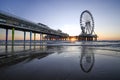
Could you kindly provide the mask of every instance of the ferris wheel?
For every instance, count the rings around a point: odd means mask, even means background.
[[[94,22],[92,14],[87,10],[83,11],[80,17],[80,25],[82,32],[82,34],[88,34],[92,35],[94,31]]]

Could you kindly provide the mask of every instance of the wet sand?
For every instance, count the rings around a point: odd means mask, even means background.
[[[6,54],[7,54],[7,56],[3,55],[1,55],[0,59],[0,80],[120,80],[120,75],[119,77],[120,71],[120,51],[116,48],[99,47],[83,46],[74,46],[76,45],[72,46],[33,46],[30,50],[29,47],[24,48],[19,46],[14,47],[14,48],[13,52],[12,49],[9,45],[8,50],[8,52],[6,53],[5,52],[2,47],[0,48],[4,51],[1,51],[1,54]],[[72,43],[75,44],[77,43]]]

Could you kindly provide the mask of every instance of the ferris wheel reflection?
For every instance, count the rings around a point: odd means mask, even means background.
[[[86,47],[88,46],[82,46],[81,53],[80,62],[80,66],[83,72],[87,73],[91,71],[93,67],[95,61],[93,49],[91,48]]]

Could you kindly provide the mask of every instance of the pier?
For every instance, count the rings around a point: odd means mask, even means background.
[[[32,36],[34,33],[34,42],[36,39],[36,33],[39,34],[40,34],[40,40],[67,40],[67,38],[69,35],[65,33],[64,33],[60,30],[56,30],[52,29],[46,25],[41,23],[38,23],[38,24],[24,19],[19,17],[17,17],[14,15],[4,12],[1,11],[0,14],[0,28],[2,28],[6,30],[6,34],[5,39],[6,43],[5,43],[7,46],[8,42],[8,30],[12,30],[12,45],[14,45],[14,40],[15,30],[22,31],[24,32],[24,44],[25,46],[26,38],[26,32],[29,32],[30,34],[30,46],[32,41]],[[43,36],[44,35],[46,36]]]

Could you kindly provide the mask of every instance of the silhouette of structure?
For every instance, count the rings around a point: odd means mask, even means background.
[[[90,41],[97,40],[97,36],[94,31],[94,20],[92,14],[87,10],[86,10],[82,12],[80,18],[80,25],[82,32],[79,36],[79,40]]]
[[[47,25],[40,23],[37,24],[33,22],[27,20],[16,16],[2,11],[0,11],[0,28],[6,29],[6,36],[4,37],[6,37],[5,41],[6,39],[6,44],[7,46],[8,38],[8,30],[12,30],[12,45],[14,45],[14,40],[15,30],[23,31],[24,33],[24,43],[25,45],[26,37],[26,32],[30,32],[30,44],[31,46],[32,37],[32,33],[34,33],[34,42],[36,39],[36,33],[40,34],[40,40],[45,40],[43,39],[50,40],[66,40],[69,35],[65,33],[61,32],[63,31],[58,30],[54,30],[47,26]],[[46,35],[47,36],[45,39],[43,35]]]

